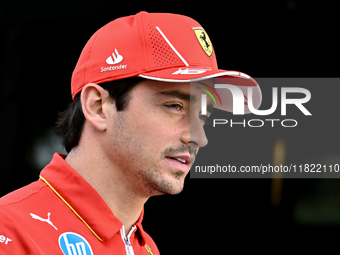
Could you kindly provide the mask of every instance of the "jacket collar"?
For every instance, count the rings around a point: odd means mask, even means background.
[[[112,212],[105,202],[93,187],[84,179],[65,161],[66,155],[55,153],[52,160],[41,172],[40,178],[51,188],[60,199],[66,204],[100,241],[105,242],[119,232],[123,224]],[[141,224],[144,213],[144,207],[136,225],[141,236],[141,244],[145,245],[145,234]]]

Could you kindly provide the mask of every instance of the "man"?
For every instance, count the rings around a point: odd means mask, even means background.
[[[165,194],[177,194],[182,191],[184,181],[199,149],[207,144],[203,126],[213,105],[211,97],[207,101],[207,113],[202,113],[201,96],[206,93],[200,87],[213,88],[213,77],[237,78],[239,86],[252,86],[257,90],[254,101],[258,100],[258,86],[253,79],[242,73],[217,69],[216,59],[210,39],[200,24],[188,17],[172,14],[151,14],[142,11],[136,15],[117,19],[104,26],[93,35],[83,49],[72,76],[71,87],[73,102],[65,112],[61,114],[57,124],[57,130],[69,155],[55,154],[50,164],[42,170],[39,180],[0,199],[0,254],[57,254],[74,255],[107,254],[132,254],[157,255],[159,251],[152,239],[142,228],[143,206],[150,196]],[[220,108],[230,110],[230,106],[219,103]]]

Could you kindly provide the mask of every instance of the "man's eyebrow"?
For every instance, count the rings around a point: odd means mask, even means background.
[[[185,93],[177,90],[172,90],[174,91],[161,91],[154,94],[157,96],[167,96],[180,99],[187,101],[193,102],[192,103],[197,101],[197,97],[196,96],[189,93]]]

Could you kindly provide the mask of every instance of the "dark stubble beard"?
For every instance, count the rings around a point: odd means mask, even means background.
[[[157,167],[159,167],[155,164],[147,171],[138,171],[142,176],[143,180],[149,180],[145,184],[148,188],[150,193],[158,193],[154,195],[172,194],[171,195],[179,194],[183,189],[183,183],[180,189],[172,184],[172,182],[162,179],[157,181],[158,177]],[[161,154],[161,160],[164,160],[165,157],[182,153],[189,153],[196,156],[198,150],[191,150],[189,145],[184,145],[184,144],[176,148],[170,147],[165,149]],[[173,172],[173,177],[179,181],[181,181],[181,177],[186,174],[182,171],[178,170]]]
[[[146,167],[145,165],[137,165],[131,166],[131,169],[126,169],[124,173],[129,175],[130,179],[132,176],[131,182],[132,186],[138,186],[138,189],[134,191],[149,196],[167,194],[179,194],[183,189],[183,177],[186,173],[180,170],[172,171],[172,176],[175,180],[168,180],[162,177],[162,176],[159,172],[159,162],[164,161],[165,157],[168,156],[184,153],[190,153],[190,155],[197,155],[197,149],[191,149],[189,144],[183,144],[176,147],[169,147],[160,153],[159,161],[151,164]],[[125,145],[129,145],[133,144],[133,146],[127,150],[123,150],[127,153],[134,152],[131,158],[145,159],[145,163],[148,159],[143,157],[143,144],[139,143],[139,137],[128,131],[125,128],[128,124],[125,117],[127,117],[120,111],[115,118],[116,130],[116,138],[111,148],[120,148]],[[118,149],[114,155],[115,159],[119,161],[120,156],[124,159],[129,157],[126,155],[122,155],[120,150]],[[124,160],[120,163],[124,164]]]

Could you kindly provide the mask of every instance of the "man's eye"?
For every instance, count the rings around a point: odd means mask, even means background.
[[[183,107],[179,104],[170,104],[172,105],[167,105],[167,107],[175,110],[181,110],[182,108]]]

